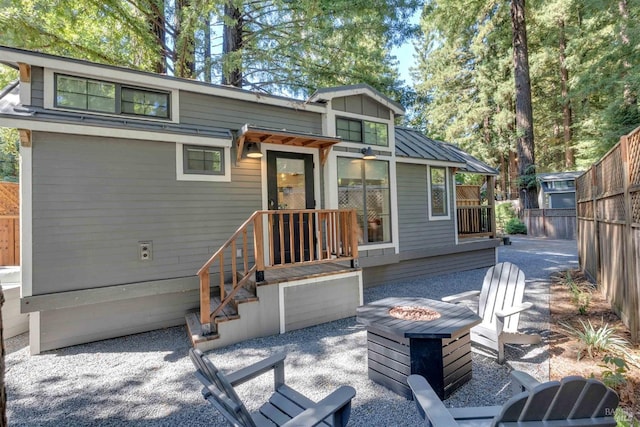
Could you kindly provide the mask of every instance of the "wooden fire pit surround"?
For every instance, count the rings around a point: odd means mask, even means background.
[[[367,332],[368,356],[368,377],[374,381],[409,399],[413,397],[406,381],[409,375],[416,374],[424,376],[441,399],[446,399],[457,389],[472,378],[470,329],[481,322],[481,318],[466,307],[423,298],[387,298],[372,302],[357,309],[357,321],[365,325]]]

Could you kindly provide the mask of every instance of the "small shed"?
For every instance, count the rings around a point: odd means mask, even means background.
[[[575,190],[575,179],[584,172],[579,171],[573,172],[541,173],[537,175],[537,179],[540,185],[538,196],[538,203],[541,209],[575,209],[576,205]]]

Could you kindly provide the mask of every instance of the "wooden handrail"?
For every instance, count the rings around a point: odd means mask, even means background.
[[[357,218],[355,210],[326,209],[322,210],[302,209],[298,210],[265,210],[255,211],[207,261],[197,273],[200,279],[200,320],[205,334],[211,331],[211,322],[225,307],[248,281],[255,272],[257,281],[263,280],[265,270],[269,269],[328,262],[338,259],[342,260],[352,260],[358,257]],[[215,261],[219,262],[220,305],[210,312],[210,270]],[[225,251],[231,247],[230,261],[232,284],[228,294],[225,288]],[[243,263],[243,274],[238,279],[237,241],[241,237]],[[249,233],[253,234],[253,263],[251,267],[248,253]],[[275,263],[275,242],[278,242],[279,258]],[[265,246],[268,248],[269,262],[266,261]],[[269,225],[265,233],[263,225],[264,221]],[[268,237],[268,245],[264,244],[264,235]],[[286,249],[290,259],[285,259]],[[298,220],[297,228],[293,223]]]

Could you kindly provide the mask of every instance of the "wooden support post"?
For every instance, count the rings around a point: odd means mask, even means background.
[[[254,253],[256,268],[256,282],[263,282],[265,278],[264,279],[265,262],[264,258],[263,235],[263,215],[257,215],[254,219]]]
[[[354,260],[357,260],[358,256],[358,235],[357,230],[358,230],[356,210],[351,210],[351,231],[352,229],[351,236],[351,255]],[[357,265],[357,262],[353,263]]]
[[[496,229],[495,190],[495,178],[492,174],[491,176],[487,176],[487,195],[488,205],[489,209],[487,213],[489,218],[488,219],[489,224],[490,228],[489,232],[491,233],[490,238],[496,238]]]
[[[210,305],[210,274],[208,270],[201,272],[200,277],[200,322],[202,326],[203,333],[206,335],[211,333]]]

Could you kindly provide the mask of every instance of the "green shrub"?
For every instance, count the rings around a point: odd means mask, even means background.
[[[500,231],[504,231],[507,222],[512,219],[516,217],[515,211],[511,202],[501,203],[496,205],[496,223],[497,227]]]
[[[605,355],[603,359],[603,364],[599,365],[600,367],[604,368],[602,375],[603,383],[609,387],[615,389],[627,382],[626,374],[629,369],[629,367],[624,357],[618,357],[609,355]]]
[[[510,218],[505,225],[504,230],[507,234],[527,234],[527,228],[523,222],[516,218]]]

